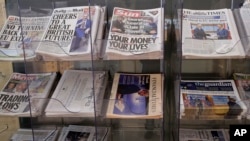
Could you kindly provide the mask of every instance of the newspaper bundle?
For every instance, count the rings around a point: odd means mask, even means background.
[[[179,131],[179,141],[229,141],[229,130],[227,129],[188,129],[180,128]]]
[[[51,117],[59,117],[57,116],[66,117],[90,117],[99,116],[101,112],[101,109],[106,86],[106,72],[102,71],[97,71],[91,72],[93,71],[77,70],[65,70],[46,108],[45,112],[46,116]],[[94,80],[94,85],[92,84]]]
[[[96,39],[98,31],[103,30],[103,26],[100,26],[100,29],[99,29],[99,25],[101,17],[104,13],[103,8],[99,6],[81,6],[77,7],[70,7],[58,8],[54,9],[52,14],[47,28],[43,36],[41,43],[36,51],[36,53],[49,58],[55,58],[59,59],[62,58],[67,57],[67,59],[72,59],[71,57],[77,56],[79,60],[80,59],[91,59],[91,55],[96,55],[97,51],[96,44]]]
[[[235,119],[241,119],[245,114],[247,110],[246,106],[240,97],[238,91],[234,82],[234,80],[181,80],[180,111],[180,118],[185,119],[191,119],[210,120],[214,120]]]
[[[135,10],[127,9],[116,7],[114,7],[113,12],[109,34],[107,42],[106,51],[107,58],[112,60],[115,59],[161,59],[163,50],[163,29],[164,31],[163,25],[164,19],[163,8],[159,8],[142,10]]]
[[[34,131],[31,130],[33,129],[25,129],[19,128],[21,129],[17,129],[19,130],[13,134],[10,140],[13,141],[32,141],[34,138],[34,141],[56,141],[57,136],[59,131],[55,129],[56,130],[44,129],[34,129]]]
[[[247,108],[246,118],[249,119],[250,119],[250,74],[238,73],[234,73],[233,75],[236,85],[237,88],[240,96],[243,102],[246,104]]]
[[[208,58],[213,59],[218,58],[216,59],[227,58],[245,58],[245,52],[241,42],[239,36],[233,15],[231,9],[204,10],[199,10],[183,9],[182,14],[182,50],[184,58]]]
[[[45,105],[46,99],[47,98],[49,94],[53,84],[56,77],[56,73],[51,73],[31,74],[13,73],[8,81],[2,90],[0,94],[0,115],[7,115],[26,116],[30,116],[30,111],[32,115],[33,116],[37,116],[41,114]]]
[[[63,127],[62,131],[61,132],[60,136],[58,140],[61,141],[73,141],[77,140],[92,141],[108,141],[109,136],[110,132],[110,128],[108,127],[96,127],[92,126],[74,125],[70,125],[67,127]],[[97,134],[96,132],[97,130]]]
[[[114,77],[111,93],[109,100],[108,107],[106,115],[107,118],[124,118],[153,119],[157,119],[162,118],[162,106],[163,78],[162,74],[134,74],[120,73],[116,73]]]
[[[19,60],[23,61],[25,56],[26,59],[30,59],[36,57],[35,51],[41,40],[44,32],[47,27],[48,22],[50,17],[49,16],[41,17],[21,17],[21,18],[17,16],[9,16],[6,21],[0,33],[0,60],[10,60],[12,61]]]

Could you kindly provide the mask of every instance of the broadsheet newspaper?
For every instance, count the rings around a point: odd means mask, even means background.
[[[58,130],[41,129],[34,129],[34,130],[33,132],[32,130],[33,129],[18,129],[18,131],[12,135],[11,139],[9,140],[14,141],[30,141],[34,139],[34,141],[56,141],[57,135],[58,134]],[[34,135],[33,137],[33,133],[34,132]]]
[[[0,94],[0,115],[9,115],[26,116],[30,116],[30,111],[32,112],[32,116],[35,116],[40,115],[45,105],[44,104],[46,100],[44,99],[48,96],[51,89],[56,76],[56,73],[51,73],[31,74],[13,73],[8,81],[2,90]],[[30,106],[29,107],[29,103],[32,105]]]
[[[163,8],[159,8],[142,10],[134,10],[115,7],[113,11],[112,21],[111,26],[108,37],[106,49],[107,57],[109,59],[158,59],[162,58],[163,36],[163,20],[164,22],[163,15]]]
[[[17,16],[9,16],[4,25],[0,33],[0,60],[24,60],[24,54],[27,60],[28,59],[36,57],[35,52],[39,43],[40,43],[41,39],[46,28],[49,20],[49,16],[43,17],[21,17],[21,18]]]
[[[116,73],[114,77],[111,93],[109,101],[108,108],[106,115],[109,118],[129,118],[152,119],[157,119],[162,117],[162,96],[163,88],[162,84],[163,80],[163,76],[160,74],[132,74]]]
[[[187,58],[241,58],[245,57],[245,53],[239,37],[238,33],[232,12],[230,9],[205,10],[199,10],[183,9],[182,14],[182,48],[183,56]]]
[[[91,48],[96,38],[98,30],[100,15],[101,11],[101,7],[97,6],[87,7],[89,6],[80,6],[78,7],[74,7],[56,8],[53,12],[50,19],[48,27],[43,36],[42,41],[36,52],[36,53],[53,57],[60,57],[74,55],[91,55]]]
[[[86,126],[74,125],[70,125],[67,127],[63,127],[62,131],[58,140],[61,141],[72,141],[76,140],[97,141],[107,141],[110,132],[110,128],[108,127],[102,127]],[[97,129],[96,131],[95,129],[96,127]],[[97,130],[97,134],[96,133]]]
[[[195,119],[214,120],[235,119],[239,119],[245,116],[247,110],[246,106],[239,96],[239,94],[235,84],[233,80],[205,80],[201,81],[197,80],[181,80],[180,110],[181,114],[180,115],[182,119]]]
[[[246,118],[250,119],[250,107],[249,109],[250,105],[250,74],[239,73],[235,73],[233,74],[236,85],[239,92],[239,94],[244,103],[246,104],[247,108]]]
[[[95,111],[97,116],[100,114],[103,100],[105,85],[106,87],[106,73],[103,71],[96,71],[96,72],[81,70],[65,70],[63,75],[58,84],[45,110],[46,116],[54,116],[76,117],[81,116],[91,117],[95,116]],[[94,86],[92,85],[94,80]]]
[[[187,129],[181,128],[179,134],[179,141],[229,141],[229,131],[226,129]]]

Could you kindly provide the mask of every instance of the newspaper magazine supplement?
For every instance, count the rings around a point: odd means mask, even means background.
[[[113,10],[113,14],[111,22],[111,26],[107,42],[106,50],[107,58],[111,60],[114,59],[158,59],[162,58],[163,36],[163,19],[164,15],[163,12],[163,8],[159,8],[142,10],[137,10],[127,9],[116,7]]]
[[[47,56],[55,57],[59,57],[75,55],[86,55],[91,54],[91,48],[96,38],[98,30],[101,10],[102,8],[98,6],[80,6],[78,7],[70,7],[58,8],[54,9],[49,22],[48,27],[45,32],[42,39],[43,41],[39,46],[36,53]]]
[[[162,88],[163,76],[160,74],[132,74],[120,73],[116,73],[114,77],[111,93],[109,101],[108,108],[106,116],[109,118],[132,118],[151,119],[149,118],[156,119],[162,117]]]
[[[184,58],[218,58],[216,59],[225,58],[245,58],[245,52],[239,37],[238,31],[235,22],[231,9],[202,10],[183,9],[182,14],[182,22],[183,20],[182,29],[182,50]]]
[[[234,82],[234,80],[205,80],[201,81],[197,80],[182,80],[181,83],[180,107],[181,117],[179,118],[186,119],[196,119],[213,120],[236,119],[241,119],[246,114],[247,108],[243,101],[241,99],[239,95],[238,91]]]
[[[47,98],[49,94],[53,84],[56,77],[56,73],[51,73],[31,74],[13,73],[10,78],[6,84],[3,88],[0,94],[0,115],[7,115],[26,116],[30,116],[30,110],[32,114],[32,116],[36,116],[41,114],[45,105],[46,99]],[[29,103],[31,104],[29,107]]]
[[[37,47],[40,43],[45,30],[47,27],[48,22],[50,18],[49,16],[43,17],[23,17],[21,18],[17,16],[9,16],[6,21],[0,33],[0,60],[9,60],[13,61],[20,60],[24,60],[24,58],[29,59],[36,57],[35,50],[36,52]],[[21,22],[22,24],[19,23]]]
[[[95,71],[95,72],[83,70],[65,70],[47,106],[45,111],[45,115],[49,117],[56,117],[60,116],[65,117],[94,117],[96,111],[96,115],[100,115],[104,95],[105,91],[106,83],[107,79],[105,71]],[[94,72],[94,78],[92,77]],[[94,85],[92,84],[94,80]]]

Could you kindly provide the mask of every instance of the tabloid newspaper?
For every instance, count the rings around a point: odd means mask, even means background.
[[[179,133],[179,141],[229,141],[229,130],[227,129],[188,129],[180,128]]]
[[[57,130],[41,129],[34,129],[34,137],[33,139],[33,134],[32,129],[27,129],[20,128],[17,132],[13,134],[10,140],[13,141],[32,141],[34,138],[34,141],[56,141],[57,136],[59,131]]]
[[[95,44],[96,38],[98,31],[100,16],[103,11],[102,7],[96,6],[81,6],[77,7],[70,7],[58,8],[54,9],[49,22],[48,27],[45,32],[42,39],[42,43],[41,43],[36,51],[37,54],[54,57],[65,57],[71,58],[69,56],[79,55],[81,57],[91,58],[91,53],[95,53]],[[91,46],[93,49],[92,51]]]
[[[24,60],[24,55],[26,59],[28,59],[36,57],[35,51],[41,40],[44,32],[46,28],[50,17],[49,16],[41,17],[21,17],[21,18],[17,16],[9,16],[6,21],[1,31],[0,32],[0,60]]]
[[[66,117],[90,117],[99,116],[101,113],[101,109],[106,86],[107,77],[105,71],[95,71],[93,76],[93,71],[79,70],[65,70],[47,106],[45,111],[45,115],[49,117],[59,117],[57,116]],[[92,85],[94,80],[94,86]]]
[[[243,101],[241,99],[239,95],[238,91],[234,82],[234,80],[181,80],[180,111],[181,113],[180,118],[185,119],[214,120],[235,119],[241,119],[246,114],[247,108]]]
[[[116,7],[114,7],[113,12],[111,27],[109,32],[106,49],[106,54],[108,59],[158,59],[162,58],[163,44],[163,32],[164,30],[163,25],[164,19],[163,8],[159,8],[142,10],[137,10],[127,9]]]
[[[30,110],[33,116],[37,116],[41,114],[45,105],[44,106],[46,99],[47,98],[49,94],[53,84],[56,77],[56,73],[51,73],[31,74],[13,73],[8,81],[2,90],[0,94],[0,115],[5,115],[26,116],[30,116]],[[29,107],[29,100],[31,105]],[[31,110],[30,109],[31,106]]]
[[[73,141],[77,140],[92,141],[107,141],[109,137],[110,132],[110,128],[108,127],[98,127],[90,126],[74,125],[70,125],[67,127],[63,127],[62,131],[61,132],[60,136],[58,140],[61,141]],[[97,131],[97,135],[96,132],[96,130]],[[97,130],[96,129],[94,128],[97,128]]]
[[[245,52],[241,42],[239,36],[233,15],[231,9],[202,10],[183,9],[182,14],[182,50],[184,58],[210,58],[214,59],[229,58],[245,58]]]
[[[250,107],[249,109],[250,105],[250,74],[238,73],[234,73],[233,75],[236,85],[237,88],[240,96],[244,103],[246,104],[247,108],[246,118],[250,119]]]
[[[163,78],[162,74],[134,74],[120,73],[116,73],[114,77],[111,93],[109,100],[108,107],[106,115],[107,118],[129,118],[150,119],[157,119],[162,118],[162,106]]]

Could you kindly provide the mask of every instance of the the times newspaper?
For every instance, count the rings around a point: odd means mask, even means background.
[[[235,80],[181,80],[180,111],[180,118],[185,119],[195,119],[214,120],[235,119],[240,119],[245,116],[247,110],[246,106],[240,97],[234,81]]]
[[[163,24],[164,20],[163,16],[163,8],[159,8],[142,10],[134,10],[115,7],[113,10],[113,15],[111,21],[111,25],[107,42],[106,51],[108,59],[137,59],[135,58],[142,59],[158,59],[162,58],[163,36],[163,30],[164,32]]]
[[[54,9],[49,22],[48,27],[44,33],[42,40],[42,42],[38,48],[36,53],[53,57],[61,57],[73,55],[83,55],[91,54],[91,48],[95,40],[97,35],[101,11],[101,7],[97,6],[81,6],[77,7],[72,7],[58,8]]]
[[[188,129],[180,128],[179,133],[179,141],[218,141],[229,141],[229,130],[227,129]]]
[[[65,140],[78,140],[95,141],[107,141],[109,137],[110,132],[110,128],[108,127],[100,127],[88,126],[74,125],[70,125],[67,127],[63,127],[62,131],[58,140],[62,141]],[[96,132],[97,130],[97,134]]]
[[[241,58],[245,57],[244,49],[240,40],[234,18],[231,9],[203,10],[199,10],[183,9],[181,13],[182,13],[182,50],[184,58]]]
[[[233,75],[236,85],[237,88],[240,96],[243,102],[246,104],[247,108],[246,118],[250,119],[250,107],[249,109],[250,105],[250,74],[238,73],[234,73]]]
[[[162,96],[163,88],[162,84],[163,80],[163,76],[160,74],[136,74],[120,73],[116,73],[114,77],[110,98],[109,97],[108,109],[106,115],[107,118],[127,118],[150,119],[157,119],[162,118]]]
[[[31,140],[35,139],[36,141],[40,141],[44,140],[49,141],[56,141],[57,136],[59,131],[57,129],[53,130],[49,129],[24,129],[20,128],[19,130],[14,133],[10,139],[12,141],[20,141]]]
[[[100,114],[105,90],[106,82],[106,73],[103,71],[94,71],[96,72],[81,70],[65,70],[63,75],[58,84],[45,110],[46,116],[55,117],[61,116],[64,117],[83,117],[81,116],[90,117],[95,117],[95,111],[97,116]],[[94,80],[94,86],[92,85]],[[94,72],[94,77],[93,75]]]
[[[44,105],[49,94],[56,76],[56,73],[51,73],[31,74],[13,73],[8,81],[2,90],[0,94],[0,115],[9,115],[26,116],[30,116],[30,112],[32,112],[32,116],[36,116],[40,114],[41,114],[42,111],[45,105]],[[29,107],[29,103],[31,104]]]
[[[46,16],[47,17],[21,17],[21,18],[17,16],[9,16],[4,25],[0,33],[0,60],[24,60],[24,54],[27,60],[28,59],[33,58],[37,55],[35,55],[35,51],[40,42],[44,32],[46,28],[50,17]]]

